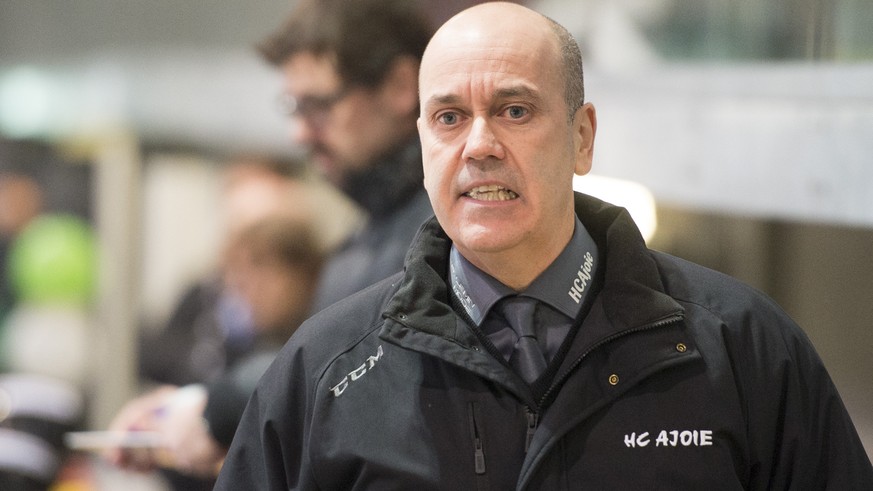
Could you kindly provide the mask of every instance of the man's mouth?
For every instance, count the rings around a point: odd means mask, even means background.
[[[489,185],[485,186],[478,186],[463,194],[473,199],[484,201],[505,201],[518,198],[518,194],[513,191],[498,185]]]

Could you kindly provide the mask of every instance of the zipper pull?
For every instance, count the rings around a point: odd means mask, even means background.
[[[474,445],[474,467],[476,475],[481,475],[485,474],[486,470],[484,450],[483,444],[477,420],[477,416],[478,406],[476,402],[471,402],[469,408],[469,414],[471,435]]]
[[[538,422],[538,414],[534,412],[531,412],[529,408],[526,408],[527,418],[527,428],[525,446],[525,454],[528,450],[534,434],[537,428]]]
[[[475,463],[475,471],[477,475],[481,475],[485,473],[485,458],[481,440],[482,439],[476,438],[474,443],[475,447],[474,455]]]

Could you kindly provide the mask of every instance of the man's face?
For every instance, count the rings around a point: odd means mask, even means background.
[[[249,308],[255,328],[260,332],[276,332],[286,329],[303,314],[308,307],[311,295],[311,289],[306,287],[312,280],[311,275],[299,267],[290,264],[268,253],[255,253],[244,245],[229,254],[225,270],[225,281],[228,288],[238,294]]]
[[[459,27],[436,34],[422,64],[420,82],[421,112],[418,124],[422,142],[426,187],[438,220],[464,256],[480,266],[491,258],[514,260],[556,255],[569,239],[573,229],[572,174],[587,172],[590,166],[590,146],[593,140],[594,109],[587,105],[576,112],[574,123],[569,123],[562,76],[557,64],[556,42],[548,31],[528,25],[524,36],[518,35],[519,25],[501,25],[499,19]]]
[[[301,52],[290,57],[282,67],[285,81],[284,86],[286,96],[292,101],[292,140],[310,150],[313,162],[331,182],[339,185],[348,171],[366,167],[388,149],[396,137],[397,130],[392,116],[383,103],[384,94],[378,89],[345,86],[337,73],[332,56],[317,56],[307,52]]]

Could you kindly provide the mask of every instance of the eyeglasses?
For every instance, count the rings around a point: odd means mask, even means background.
[[[279,102],[283,113],[289,117],[306,119],[309,124],[316,126],[322,126],[327,120],[333,107],[343,99],[350,92],[346,87],[342,87],[330,95],[306,95],[299,98],[287,93],[280,94]]]

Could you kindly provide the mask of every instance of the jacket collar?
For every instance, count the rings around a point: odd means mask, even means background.
[[[604,281],[599,296],[609,325],[603,328],[615,333],[653,323],[676,314],[683,309],[666,294],[656,265],[650,254],[640,233],[629,214],[624,208],[614,206],[592,197],[576,193],[575,198],[575,212],[599,246],[605,268]],[[451,242],[435,218],[430,218],[420,229],[406,257],[405,272],[398,290],[386,307],[384,315],[421,332],[458,340],[465,339],[465,334],[459,333],[454,311],[450,303],[447,277]]]

